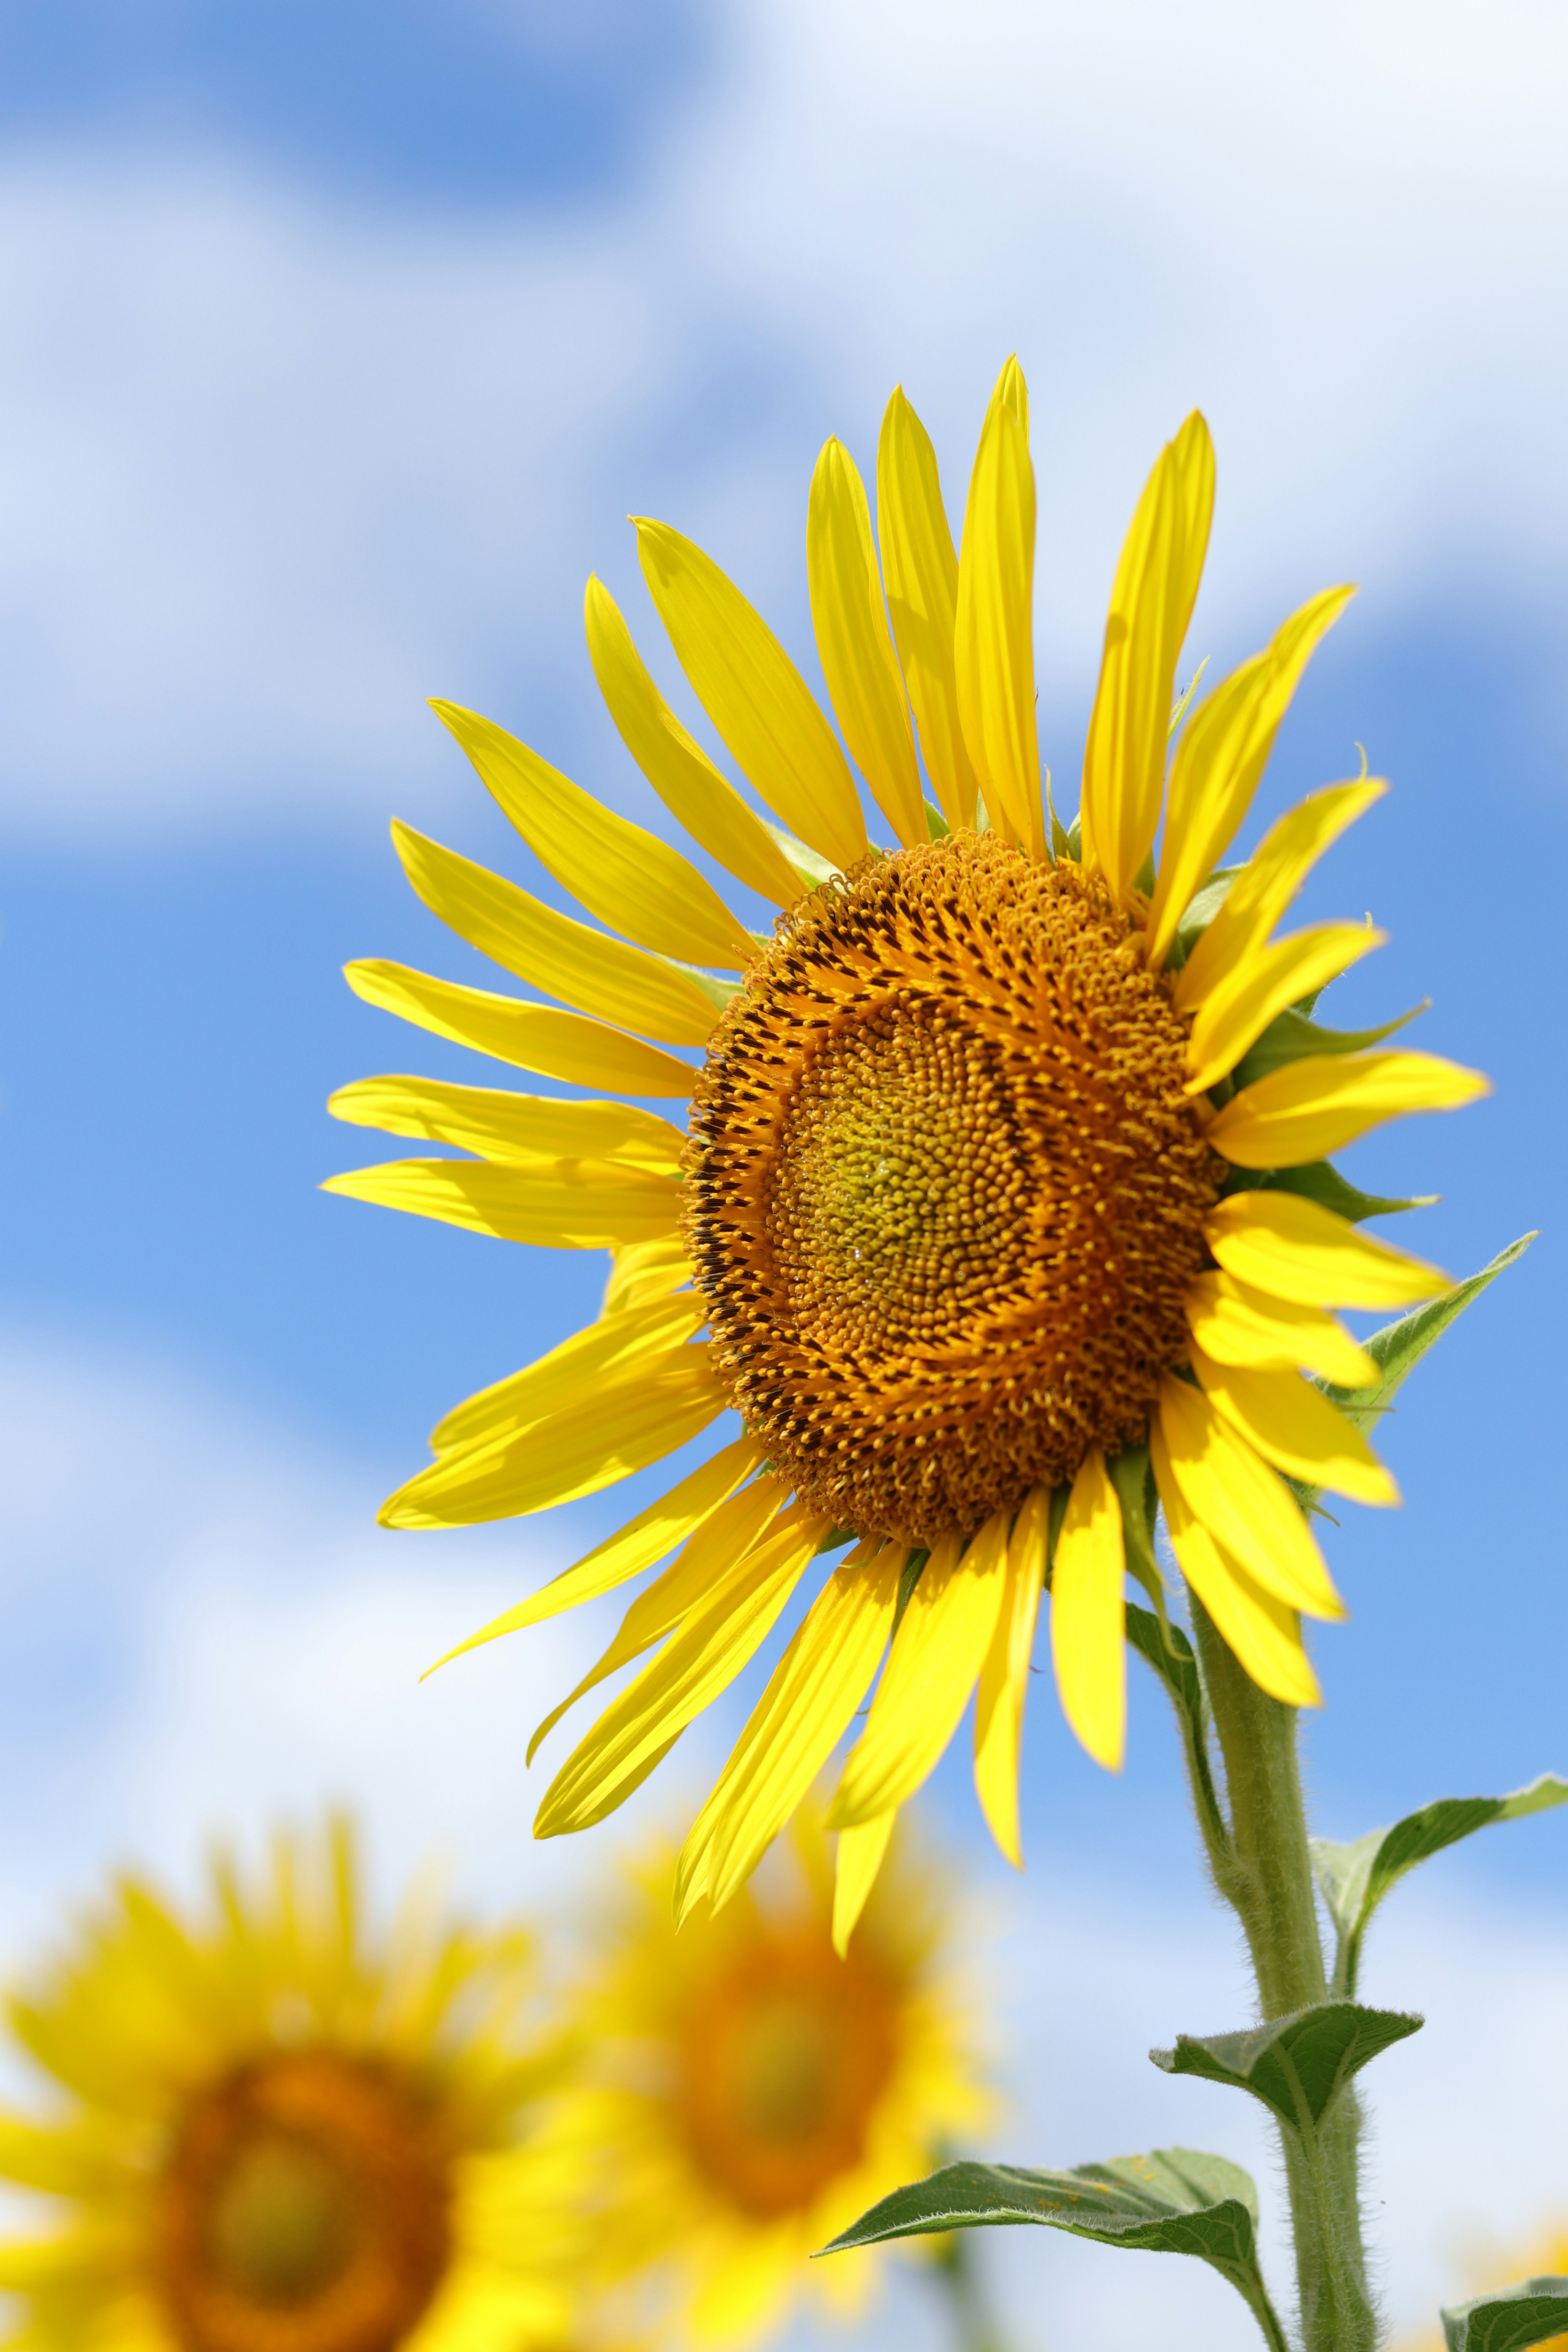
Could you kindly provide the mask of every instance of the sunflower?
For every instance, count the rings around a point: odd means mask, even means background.
[[[644,578],[697,700],[777,825],[757,815],[666,705],[604,585],[587,585],[588,648],[610,715],[650,785],[704,851],[780,911],[771,938],[752,935],[679,852],[598,803],[488,719],[435,705],[526,844],[603,929],[574,920],[399,824],[394,839],[415,890],[460,937],[571,1011],[454,984],[383,961],[348,968],[362,998],[490,1056],[606,1096],[689,1100],[686,1132],[643,1106],[380,1077],[333,1097],[339,1117],[466,1150],[353,1171],[329,1188],[521,1243],[612,1249],[615,1265],[599,1321],[452,1412],[434,1431],[435,1459],[385,1504],[384,1524],[418,1529],[524,1515],[606,1487],[737,1413],[740,1431],[587,1557],[475,1640],[535,1622],[666,1560],[573,1699],[647,1650],[657,1652],[557,1771],[538,1812],[540,1836],[583,1828],[612,1811],[757,1652],[819,1553],[844,1548],[774,1672],[682,1854],[679,1904],[728,1900],[808,1789],[882,1672],[829,1811],[847,1881],[864,1891],[897,1811],[935,1766],[976,1689],[975,1782],[997,1842],[1018,1860],[1017,1760],[1037,1608],[1048,1576],[1056,1684],[1069,1724],[1103,1765],[1121,1761],[1125,1712],[1124,1569],[1160,1596],[1151,1526],[1157,1497],[1182,1571],[1252,1677],[1282,1701],[1317,1703],[1299,1620],[1343,1614],[1299,1490],[1394,1504],[1394,1480],[1321,1384],[1364,1385],[1375,1369],[1332,1309],[1399,1307],[1439,1290],[1443,1275],[1359,1230],[1373,1209],[1326,1157],[1398,1113],[1458,1107],[1486,1090],[1474,1072],[1310,1018],[1319,991],[1382,941],[1369,923],[1274,930],[1318,857],[1385,789],[1366,776],[1329,785],[1279,818],[1244,865],[1224,865],[1306,660],[1352,592],[1318,594],[1179,722],[1174,677],[1206,546],[1215,471],[1207,427],[1194,413],[1154,465],[1117,566],[1077,820],[1063,827],[1040,790],[1031,631],[1034,495],[1024,377],[1007,362],[984,423],[955,556],[931,442],[900,390],[887,407],[877,460],[878,541],[852,458],[830,439],[810,485],[806,566],[818,652],[843,738],[898,845],[873,845],[845,751],[781,644],[712,561],[666,524],[637,521]]]
[[[990,2108],[971,2021],[977,2003],[949,1953],[953,1890],[942,1870],[901,1832],[846,1953],[832,1943],[833,1876],[817,1809],[809,1801],[760,1878],[717,1916],[706,1909],[679,1933],[669,1914],[670,1853],[658,1850],[625,1867],[615,1898],[602,1906],[581,1965],[572,2012],[584,2045],[595,2053],[595,2079],[579,2093],[578,2133],[601,2151],[600,2233],[631,2282],[630,2324],[679,2340],[734,2343],[781,2323],[795,2294],[809,2287],[844,2316],[861,2309],[877,2279],[875,2262],[806,2266],[809,2255],[880,2194],[931,2169],[952,2137],[984,2122]]]
[[[519,2014],[536,1990],[527,1938],[443,1929],[416,1898],[374,1949],[361,1921],[352,1832],[339,1822],[317,1841],[279,1840],[268,1885],[249,1895],[226,1859],[214,1864],[209,1916],[193,1924],[140,1879],[124,1879],[38,1986],[8,2004],[14,2039],[54,2084],[52,2112],[0,2116],[0,2177],[65,2207],[56,2227],[0,2247],[0,2282],[19,2312],[6,2343],[34,2352],[493,2352],[563,2342],[574,2317],[573,2288],[586,2163],[574,2159],[569,2133],[521,2140],[558,2064],[553,2054],[519,2041]]]

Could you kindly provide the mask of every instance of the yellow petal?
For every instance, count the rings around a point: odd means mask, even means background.
[[[929,436],[900,387],[889,401],[880,431],[878,459],[878,525],[889,614],[930,781],[951,829],[973,826],[976,814],[976,783],[958,714],[954,645],[959,566],[944,509],[935,454]]]
[[[1037,744],[1032,631],[1032,583],[1036,528],[1035,484],[1029,452],[1027,392],[1016,357],[1005,365],[989,404],[972,472],[959,562],[954,653],[958,711],[968,754],[992,816],[1037,861],[1047,855]]]
[[[792,662],[755,610],[704,552],[666,525],[635,517],[644,576],[682,667],[721,738],[761,797],[804,841],[844,871],[868,852],[864,824],[851,775],[831,729]]]
[[[898,1816],[896,1806],[872,1822],[845,1829],[838,1833],[831,1933],[834,1948],[841,1958],[845,1957],[851,1936],[864,1910],[886,1855]]]
[[[660,954],[739,970],[752,958],[755,943],[704,877],[674,847],[606,808],[493,722],[451,703],[437,700],[431,707],[461,745],[500,805],[547,870],[597,919]]]
[[[1146,939],[1147,960],[1156,971],[1163,964],[1186,907],[1222,857],[1246,815],[1278,730],[1311,652],[1354,592],[1343,585],[1321,593],[1285,621],[1268,648],[1220,682],[1188,720],[1173,761],[1168,790],[1166,824]]]
[[[1125,902],[1153,842],[1159,823],[1176,666],[1199,585],[1212,515],[1215,474],[1212,445],[1205,420],[1195,410],[1155,461],[1121,551],[1108,614],[1101,669],[1086,745],[1082,803],[1082,843],[1085,866],[1103,874],[1118,901]]]
[[[447,1143],[494,1160],[552,1160],[574,1158],[616,1161],[670,1175],[679,1171],[685,1141],[681,1130],[650,1112],[619,1102],[581,1102],[521,1094],[511,1090],[472,1087],[405,1076],[384,1076],[352,1083],[328,1097],[327,1110],[343,1121],[392,1133]]]
[[[612,1642],[572,1692],[539,1723],[529,1742],[524,1763],[531,1766],[542,1741],[579,1699],[669,1633],[707,1599],[753,1549],[788,1498],[788,1488],[765,1473],[705,1516],[673,1564],[631,1603]]]
[[[343,971],[352,990],[364,1001],[440,1036],[527,1070],[591,1089],[643,1097],[689,1097],[697,1076],[695,1068],[632,1036],[574,1014],[444,982],[395,963],[372,959],[349,964]]]
[[[589,649],[600,689],[623,741],[658,794],[690,836],[743,884],[781,908],[791,906],[802,896],[801,881],[767,829],[682,726],[662,697],[637,652],[623,617],[604,584],[591,576],[585,594],[585,623]]]
[[[706,1303],[694,1294],[664,1297],[614,1318],[589,1324],[536,1360],[469,1397],[443,1417],[429,1441],[437,1453],[447,1453],[490,1440],[508,1438],[537,1426],[554,1413],[591,1402],[605,1381],[638,1375],[654,1360],[679,1348],[706,1318]]]
[[[678,1349],[650,1368],[635,1368],[624,1378],[604,1382],[596,1397],[581,1401],[521,1431],[448,1451],[388,1498],[380,1514],[380,1524],[401,1528],[452,1527],[525,1516],[600,1490],[675,1451],[707,1427],[729,1405],[728,1394],[710,1367],[708,1348],[700,1344]]]
[[[1449,1277],[1436,1268],[1362,1232],[1354,1223],[1312,1201],[1284,1191],[1250,1189],[1233,1193],[1216,1204],[1205,1223],[1205,1236],[1218,1264],[1237,1278],[1279,1298],[1309,1306],[1386,1308],[1413,1305],[1449,1286]]]
[[[1188,1046],[1187,1094],[1204,1093],[1228,1074],[1280,1012],[1316,992],[1375,948],[1386,943],[1387,935],[1366,925],[1337,923],[1315,927],[1268,945],[1238,962],[1203,1003],[1194,1021]]]
[[[1207,1397],[1245,1440],[1267,1461],[1311,1487],[1322,1487],[1371,1506],[1394,1506],[1401,1500],[1396,1484],[1361,1435],[1330,1400],[1292,1370],[1218,1364],[1195,1347],[1191,1349],[1191,1364]]]
[[[679,1289],[693,1277],[683,1237],[679,1234],[652,1241],[616,1246],[612,1253],[612,1267],[601,1309],[601,1317],[617,1316]]]
[[[1030,1675],[1034,1637],[1046,1567],[1050,1490],[1041,1486],[1029,1491],[1018,1511],[1006,1549],[1006,1580],[994,1635],[981,1674],[976,1700],[974,1771],[976,1791],[986,1820],[1000,1849],[1016,1867],[1023,1867],[1018,1811],[1018,1774],[1024,1711]]]
[[[582,1160],[513,1163],[411,1159],[345,1172],[323,1181],[321,1190],[420,1215],[480,1234],[540,1247],[590,1248],[647,1241],[679,1231],[681,1189],[674,1180],[616,1163]]]
[[[1126,1708],[1124,1557],[1121,1505],[1100,1448],[1091,1450],[1075,1476],[1058,1537],[1052,1576],[1051,1644],[1058,1695],[1068,1723],[1090,1756],[1108,1769],[1121,1770],[1124,1756]]]
[[[1178,1010],[1194,1012],[1228,974],[1264,943],[1315,864],[1337,838],[1388,790],[1381,779],[1364,779],[1329,787],[1303,800],[1277,822],[1233,882],[1219,910],[1196,941],[1176,981],[1172,999]]]
[[[770,1843],[800,1804],[858,1709],[879,1665],[891,1626],[907,1548],[872,1539],[838,1566],[793,1638],[686,1842],[677,1872],[676,1903],[678,1921],[703,1896],[717,1912],[749,1877]]]
[[[1281,1067],[1238,1092],[1207,1127],[1206,1140],[1236,1165],[1260,1170],[1302,1165],[1323,1159],[1393,1117],[1460,1108],[1491,1092],[1489,1081],[1479,1074],[1437,1057],[1411,1052],[1394,1051],[1353,1055],[1316,1055]]]
[[[1005,1584],[1005,1545],[990,1521],[961,1558],[958,1538],[945,1538],[935,1547],[908,1601],[863,1733],[849,1757],[826,1820],[830,1830],[858,1826],[900,1805],[922,1784],[944,1750],[968,1702],[993,1637]]]
[[[1197,1345],[1216,1362],[1240,1366],[1298,1367],[1346,1387],[1372,1386],[1380,1377],[1375,1362],[1334,1319],[1317,1307],[1292,1303],[1243,1283],[1226,1272],[1199,1276],[1189,1286],[1184,1302],[1189,1328]]]
[[[1194,1514],[1268,1591],[1309,1614],[1331,1620],[1345,1614],[1305,1517],[1288,1487],[1197,1388],[1169,1376],[1162,1384],[1157,1411],[1150,1422],[1152,1459],[1162,1500],[1176,1490]]]
[[[1241,1665],[1258,1685],[1284,1705],[1320,1706],[1321,1689],[1303,1646],[1300,1613],[1265,1590],[1193,1515],[1174,1486],[1162,1489],[1172,1543],[1184,1574]]]
[[[412,886],[427,905],[468,943],[531,985],[596,1018],[678,1045],[704,1045],[721,1007],[692,978],[663,960],[563,916],[501,878],[395,821],[393,839]]]
[[[585,1828],[615,1810],[651,1771],[687,1725],[730,1685],[766,1637],[830,1525],[825,1517],[794,1511],[730,1572],[623,1694],[614,1701],[557,1774],[538,1811],[533,1832],[541,1838]]]
[[[816,642],[826,682],[848,750],[900,844],[909,846],[929,839],[908,703],[889,630],[864,486],[848,453],[835,437],[821,451],[811,486],[807,522],[807,577]]]
[[[549,1619],[615,1588],[658,1561],[681,1543],[742,1485],[761,1460],[762,1443],[744,1436],[721,1450],[539,1592],[496,1618],[437,1662],[438,1665],[490,1641]]]

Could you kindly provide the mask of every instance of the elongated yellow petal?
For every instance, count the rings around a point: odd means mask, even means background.
[[[865,490],[850,455],[835,437],[822,450],[811,484],[807,522],[807,575],[816,643],[826,682],[848,750],[901,845],[924,843],[928,834],[909,708],[889,634]]]
[[[1192,1012],[1268,939],[1314,865],[1338,837],[1386,792],[1387,784],[1381,779],[1364,779],[1331,786],[1301,801],[1277,822],[1231,886],[1217,913],[1195,943],[1176,980],[1173,1000],[1179,1010]]]
[[[540,1247],[594,1248],[649,1240],[678,1231],[682,1192],[674,1179],[618,1164],[579,1160],[521,1163],[411,1159],[345,1172],[323,1181],[321,1190],[437,1220],[471,1232]]]
[[[603,1543],[527,1601],[500,1614],[435,1663],[438,1665],[493,1640],[546,1620],[614,1589],[670,1553],[741,1486],[762,1459],[763,1444],[744,1436],[717,1453]]]
[[[682,1235],[675,1234],[652,1241],[616,1246],[612,1253],[612,1271],[605,1288],[600,1317],[617,1316],[679,1289],[692,1278],[692,1269]]]
[[[1289,1302],[1242,1283],[1226,1272],[1199,1276],[1188,1288],[1185,1303],[1189,1328],[1198,1346],[1217,1362],[1239,1366],[1298,1367],[1345,1386],[1370,1386],[1380,1377],[1374,1361],[1333,1318],[1317,1307]]]
[[[827,1828],[847,1828],[865,1823],[904,1802],[924,1781],[946,1748],[976,1683],[995,1628],[1005,1583],[1005,1530],[999,1539],[992,1521],[961,1558],[958,1538],[945,1538],[934,1548],[906,1607],[861,1738],[851,1752],[826,1817]]]
[[[431,707],[461,745],[499,804],[548,871],[599,919],[658,953],[737,970],[752,959],[755,943],[704,877],[673,846],[604,806],[496,724],[455,704],[437,700]]]
[[[1091,1450],[1075,1476],[1058,1537],[1052,1576],[1051,1645],[1058,1695],[1068,1723],[1090,1756],[1108,1769],[1120,1771],[1124,1757],[1126,1707],[1124,1559],[1121,1505],[1100,1448]]]
[[[1033,858],[1046,856],[1046,833],[1037,734],[1032,627],[1032,586],[1036,527],[1035,483],[1029,450],[1027,390],[1015,357],[1006,362],[991,399],[972,471],[960,556],[953,642],[958,710],[965,745],[988,808]]]
[[[567,1697],[552,1709],[533,1730],[524,1761],[530,1767],[545,1737],[581,1697],[664,1637],[703,1603],[754,1547],[788,1498],[788,1488],[765,1474],[706,1514],[674,1563],[631,1603],[612,1642]]]
[[[1292,1370],[1219,1364],[1195,1347],[1191,1349],[1191,1365],[1210,1402],[1264,1460],[1310,1486],[1322,1487],[1370,1506],[1393,1507],[1402,1499],[1393,1476],[1335,1405]]]
[[[1306,1613],[1331,1620],[1345,1614],[1302,1511],[1280,1478],[1232,1427],[1199,1389],[1170,1376],[1162,1384],[1157,1411],[1150,1422],[1152,1459],[1162,1500],[1177,1490],[1192,1512],[1267,1590]]]
[[[719,1016],[719,1004],[689,975],[663,960],[559,914],[505,880],[395,821],[393,838],[411,885],[426,904],[463,939],[520,978],[589,1015],[678,1045],[703,1045]]]
[[[1489,1082],[1482,1075],[1439,1058],[1417,1053],[1392,1051],[1352,1055],[1315,1055],[1279,1068],[1234,1096],[1205,1129],[1211,1146],[1236,1165],[1260,1170],[1300,1165],[1321,1160],[1390,1118],[1416,1112],[1459,1108],[1490,1092]]]
[[[824,1517],[793,1510],[788,1518],[732,1570],[624,1693],[614,1701],[557,1774],[538,1811],[533,1833],[542,1838],[587,1827],[613,1811],[646,1778],[687,1725],[734,1679],[766,1637],[830,1524]]]
[[[1258,1686],[1285,1705],[1316,1706],[1321,1704],[1321,1687],[1303,1647],[1300,1613],[1263,1588],[1191,1512],[1177,1489],[1172,1485],[1161,1488],[1172,1542],[1184,1574],[1239,1663]]]
[[[1365,925],[1337,923],[1315,927],[1268,945],[1237,964],[1200,1006],[1189,1041],[1187,1094],[1204,1093],[1229,1073],[1279,1013],[1323,987],[1375,948],[1386,943],[1387,934]]]
[[[1023,1867],[1018,1810],[1018,1775],[1023,1721],[1038,1608],[1046,1568],[1049,1490],[1042,1486],[1032,1489],[1020,1507],[1007,1547],[1005,1585],[994,1635],[981,1674],[976,1700],[974,1779],[981,1807],[1000,1849],[1016,1867]]]
[[[929,436],[900,386],[887,404],[879,442],[877,489],[879,536],[890,624],[930,780],[950,829],[973,826],[976,814],[976,782],[959,719],[954,655],[959,565],[943,505],[935,453]]]
[[[639,1097],[689,1097],[697,1076],[695,1068],[632,1036],[576,1014],[450,983],[393,962],[369,959],[343,968],[350,987],[364,1001],[440,1036],[524,1069],[587,1088]]]
[[[1246,815],[1278,730],[1311,652],[1354,592],[1349,586],[1328,589],[1289,616],[1267,649],[1220,682],[1192,716],[1178,744],[1169,780],[1166,823],[1146,938],[1145,954],[1152,969],[1163,966],[1186,907],[1226,851]]]
[[[786,1649],[686,1843],[677,1871],[676,1905],[678,1922],[704,1896],[717,1912],[750,1876],[768,1845],[800,1804],[858,1707],[879,1664],[891,1627],[906,1547],[872,1541],[857,1549],[831,1577]]]
[[[1314,1202],[1283,1191],[1250,1189],[1233,1193],[1216,1204],[1205,1222],[1205,1236],[1218,1264],[1239,1280],[1282,1299],[1316,1307],[1389,1308],[1413,1305],[1449,1286],[1449,1277],[1436,1267],[1363,1233],[1357,1225]]]
[[[1215,474],[1213,448],[1205,419],[1195,410],[1156,460],[1122,547],[1109,608],[1100,675],[1086,745],[1082,801],[1082,844],[1085,865],[1103,875],[1119,902],[1125,902],[1153,841],[1159,824],[1176,666],[1199,585],[1212,515]]]
[[[834,1948],[841,1958],[846,1956],[848,1945],[881,1868],[899,1814],[895,1807],[872,1822],[843,1830],[838,1833],[831,1933]]]
[[[451,1144],[494,1160],[552,1160],[575,1158],[618,1162],[671,1175],[679,1171],[685,1141],[681,1130],[650,1112],[619,1102],[578,1102],[500,1089],[471,1087],[406,1076],[384,1076],[353,1082],[331,1095],[326,1107],[334,1118],[360,1126]]]
[[[625,744],[657,793],[690,836],[741,882],[783,908],[802,896],[801,881],[767,829],[682,726],[663,698],[638,655],[624,619],[604,583],[591,576],[585,593],[585,625],[591,658],[602,695]]]
[[[602,1489],[664,1457],[704,1430],[729,1404],[727,1393],[710,1366],[707,1346],[700,1344],[677,1350],[653,1367],[640,1370],[520,1433],[449,1451],[390,1496],[380,1513],[380,1524],[404,1529],[476,1524],[531,1514]]]
[[[866,855],[864,823],[853,781],[831,728],[783,647],[750,604],[702,551],[664,524],[635,517],[644,576],[682,667],[720,735],[761,797],[806,843],[843,871]]]
[[[589,1324],[539,1359],[467,1399],[443,1417],[430,1436],[434,1451],[445,1453],[521,1433],[560,1412],[591,1401],[605,1381],[637,1374],[652,1361],[680,1347],[706,1317],[706,1304],[697,1296],[664,1297],[614,1318]]]

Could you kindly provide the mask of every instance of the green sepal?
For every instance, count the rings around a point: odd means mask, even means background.
[[[1163,1618],[1130,1603],[1126,1612],[1127,1640],[1163,1680],[1174,1706],[1205,1841],[1216,1864],[1228,1852],[1229,1835],[1214,1778],[1209,1744],[1207,1707],[1195,1654],[1185,1633]]]
[[[1532,1231],[1508,1246],[1480,1271],[1372,1335],[1361,1344],[1380,1368],[1382,1379],[1373,1386],[1352,1390],[1323,1382],[1318,1383],[1357,1429],[1364,1432],[1375,1422],[1415,1366],[1457,1318],[1501,1273],[1514,1264],[1537,1236]]]
[[[1542,2275],[1441,2313],[1447,2352],[1518,2352],[1568,2333],[1568,2275]]]
[[[1197,941],[1216,915],[1237,877],[1247,869],[1240,865],[1215,869],[1189,902],[1177,927],[1164,968],[1173,973],[1184,967]]]
[[[1568,1780],[1545,1773],[1526,1787],[1501,1797],[1437,1800],[1385,1829],[1375,1830],[1351,1843],[1310,1840],[1314,1874],[1339,1937],[1333,1989],[1348,1997],[1354,1994],[1363,1936],[1377,1906],[1400,1878],[1427,1858],[1487,1826],[1543,1811],[1568,1801]]]
[[[1324,1160],[1280,1170],[1257,1172],[1237,1169],[1223,1188],[1222,1196],[1251,1189],[1285,1191],[1308,1198],[1356,1223],[1373,1217],[1434,1204],[1436,1195],[1400,1199],[1369,1195],[1350,1183],[1329,1161]]]
[[[1420,2030],[1425,2020],[1415,2015],[1364,2008],[1346,2000],[1317,2003],[1248,2031],[1209,2037],[1180,2036],[1173,2050],[1150,2052],[1152,2062],[1168,2074],[1194,2075],[1252,2092],[1286,2126],[1303,2134],[1318,2126],[1352,2077],[1386,2048]]]
[[[1427,999],[1387,1024],[1361,1031],[1339,1031],[1321,1026],[1294,1007],[1285,1009],[1271,1021],[1230,1073],[1233,1085],[1239,1090],[1289,1063],[1315,1055],[1346,1055],[1376,1044],[1397,1033],[1429,1007],[1431,1000]]]
[[[896,1603],[892,1634],[896,1634],[915,1587],[931,1556],[929,1548],[918,1548],[910,1551],[901,1572]]]
[[[786,829],[763,817],[761,822],[797,875],[804,891],[809,893],[824,884],[840,878],[840,869],[828,859],[813,850]]]
[[[1163,1629],[1168,1632],[1164,1581],[1154,1549],[1153,1534],[1157,1501],[1148,1445],[1128,1447],[1108,1460],[1107,1466],[1121,1506],[1125,1568],[1150,1598]]]
[[[1167,741],[1173,737],[1190,707],[1211,656],[1205,656],[1200,662],[1187,688],[1173,701],[1168,727]]]
[[[721,1013],[741,992],[742,984],[740,981],[728,980],[703,969],[650,950],[644,951],[696,985]]]
[[[1230,2281],[1257,2315],[1271,2345],[1283,2348],[1286,2340],[1267,2298],[1257,2255],[1258,2200],[1254,2184],[1244,2169],[1216,2157],[1177,2147],[1059,2172],[966,2162],[947,2165],[922,2180],[893,2191],[820,2252],[826,2253],[963,2228],[1033,2224],[1053,2228],[1104,2244],[1193,2255],[1208,2263]]]
[[[933,841],[950,836],[951,829],[944,815],[939,807],[927,798],[922,803],[926,820],[928,838]]]

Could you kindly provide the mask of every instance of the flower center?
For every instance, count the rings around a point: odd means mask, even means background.
[[[785,917],[714,1033],[694,1103],[688,1235],[716,1344],[715,1360],[744,1421],[802,1495],[856,1529],[930,1543],[1016,1506],[1033,1484],[1069,1479],[1089,1450],[1141,1441],[1160,1378],[1185,1354],[1184,1288],[1207,1262],[1201,1227],[1223,1172],[1182,1089],[1188,1025],[1141,960],[1130,923],[1076,865],[1039,867],[994,835],[963,835],[870,863]]]
[[[821,2189],[860,2161],[869,2119],[893,2067],[892,1990],[878,1969],[854,1954],[841,1961],[816,1941],[779,1937],[752,1949],[705,1991],[693,2011],[683,2053],[682,2104],[686,2135],[696,2161],[719,2193],[755,2219],[771,2219],[808,2208]]]
[[[323,2053],[269,2059],[240,2072],[192,2105],[157,2192],[154,2219],[156,2281],[178,2340],[186,2352],[392,2352],[427,2305],[444,2272],[449,2252],[447,2177],[425,2115],[402,2086],[372,2067]]]

